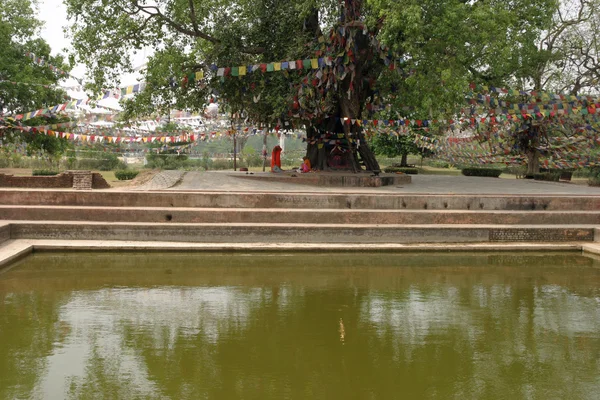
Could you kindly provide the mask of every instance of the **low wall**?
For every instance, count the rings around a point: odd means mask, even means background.
[[[0,191],[0,205],[56,205],[67,206],[71,205],[113,207],[192,207],[215,208],[282,208],[331,209],[363,209],[382,210],[386,209],[411,210],[499,210],[550,211],[563,210],[596,211],[600,210],[600,196],[530,195],[487,195],[483,196],[471,195],[422,195],[400,194],[354,194],[324,193],[281,193],[185,192],[170,191],[166,192],[132,192],[116,191],[94,192],[80,192],[61,190],[50,191],[42,190],[15,190],[5,189]]]
[[[54,176],[16,176],[0,173],[0,187],[32,188],[33,189],[48,189],[71,188],[82,190],[97,189],[105,189],[111,187],[99,173],[92,173],[89,171],[68,171]]]
[[[290,224],[376,224],[380,225],[403,224],[456,224],[463,225],[467,224],[478,225],[486,224],[507,225],[600,225],[600,211],[581,212],[577,211],[505,211],[429,210],[425,213],[421,210],[373,210],[355,209],[351,211],[326,209],[275,209],[223,208],[217,209],[213,208],[135,207],[73,206],[58,206],[4,205],[0,204],[0,220],[55,221],[141,222],[200,223],[267,223]]]
[[[33,188],[71,188],[73,184],[73,176],[64,173],[53,176],[15,176],[0,173],[0,187],[10,187]]]
[[[128,224],[78,223],[16,222],[11,225],[11,239],[92,240],[149,241],[211,243],[298,243],[298,238],[307,243],[473,243],[498,242],[594,242],[594,228],[570,227],[543,227],[537,228],[518,226],[513,227],[481,226],[389,226],[383,225],[360,226],[308,225],[234,224],[228,225],[212,224]]]
[[[273,174],[268,176],[258,175],[233,175],[237,178],[273,182],[278,182],[309,185],[323,187],[378,187],[405,184],[410,184],[412,180],[411,175],[387,174],[376,176],[364,173],[360,174],[351,174],[345,175],[321,173],[317,174],[286,173],[281,175]]]

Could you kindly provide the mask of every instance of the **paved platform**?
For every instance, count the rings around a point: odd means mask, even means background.
[[[251,175],[244,172],[218,171],[195,172],[191,171],[184,174],[181,180],[175,185],[167,188],[163,187],[148,190],[212,191],[307,192],[344,193],[382,193],[405,194],[484,194],[559,195],[595,195],[600,196],[600,188],[570,183],[534,181],[533,180],[437,175],[411,175],[412,183],[388,186],[363,188],[359,187],[327,187],[295,183],[295,179],[301,181],[302,176],[292,177],[282,181],[280,174],[256,172]],[[263,179],[250,179],[259,177]]]

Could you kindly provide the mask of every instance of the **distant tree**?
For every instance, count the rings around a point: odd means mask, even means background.
[[[408,166],[407,158],[409,154],[421,154],[421,149],[416,145],[414,135],[397,135],[389,134],[387,135],[374,135],[370,143],[376,155],[382,155],[391,158],[401,156],[401,166],[404,167]]]

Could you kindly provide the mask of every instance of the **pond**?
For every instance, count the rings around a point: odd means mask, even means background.
[[[0,399],[120,398],[211,399],[597,399],[600,392],[600,261],[574,253],[454,254],[253,253],[249,254],[177,253],[39,253],[25,259],[0,273]]]

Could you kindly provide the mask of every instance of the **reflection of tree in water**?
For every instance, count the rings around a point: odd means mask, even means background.
[[[597,380],[600,358],[600,315],[597,311],[600,298],[598,290],[595,297],[583,297],[566,289],[537,282],[510,279],[504,284],[474,286],[468,296],[458,294],[456,288],[441,285],[432,291],[410,290],[409,298],[399,299],[392,293],[373,293],[362,306],[364,326],[374,326],[377,333],[375,342],[386,343],[377,352],[391,349],[405,373],[398,375],[398,379],[405,378],[416,386],[420,382],[425,389],[428,385],[439,386],[439,382],[427,382],[428,375],[418,368],[427,360],[430,375],[448,378],[448,371],[455,371],[456,375],[448,383],[460,397],[481,398],[591,398],[600,391],[600,384]]]
[[[102,263],[111,273],[100,278],[86,275],[79,283],[71,280],[71,300],[60,307],[60,321],[67,326],[77,326],[62,343],[87,342],[91,348],[85,355],[85,373],[69,380],[71,397],[92,397],[106,388],[106,397],[219,398],[390,398],[399,393],[409,397],[468,398],[522,398],[529,394],[533,397],[592,398],[598,389],[600,330],[598,271],[583,264],[576,275],[564,267],[536,268],[532,257],[527,268],[520,259],[508,260],[486,257],[455,257],[439,268],[427,259],[409,256],[356,259],[346,269],[332,264],[332,255],[316,257],[315,266],[306,266],[306,258],[285,260],[290,267],[270,267],[266,257],[253,257],[251,267],[243,266],[244,261],[234,260],[230,268],[211,263],[191,270],[173,261],[158,268],[148,266],[117,269]],[[564,261],[576,263],[590,259],[567,257]],[[115,280],[128,287],[99,289],[104,286],[114,287]],[[340,343],[340,318],[343,322],[344,342]],[[163,267],[167,264],[172,273],[164,276]],[[168,278],[170,286],[155,286]],[[383,267],[371,264],[383,260]],[[37,281],[44,277],[36,270]],[[136,276],[145,283],[136,285]],[[83,314],[72,313],[78,310],[88,310]]]
[[[69,327],[59,324],[58,307],[64,296],[60,294],[32,293],[12,293],[0,290],[0,399],[30,398],[46,366],[46,356],[51,353],[56,343],[61,341],[68,333]]]

